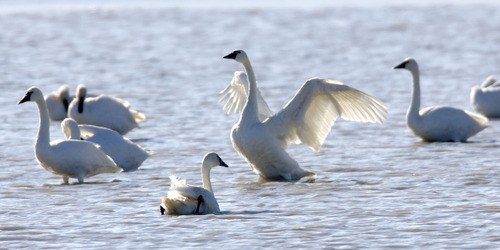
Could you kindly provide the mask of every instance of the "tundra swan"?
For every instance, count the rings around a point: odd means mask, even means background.
[[[314,150],[319,150],[335,121],[339,116],[346,120],[381,123],[385,118],[387,106],[383,102],[364,93],[334,80],[313,78],[306,81],[297,93],[281,111],[262,121],[258,116],[261,111],[258,99],[258,89],[255,76],[247,54],[242,50],[235,50],[222,58],[233,59],[242,64],[245,68],[249,85],[247,97],[239,120],[233,127],[231,133],[231,140],[234,148],[251,166],[254,172],[266,179],[273,180],[297,180],[305,176],[314,175],[314,173],[302,169],[297,162],[285,150],[290,143],[304,143]]]
[[[134,128],[139,127],[138,122],[145,120],[145,117],[142,113],[129,109],[129,104],[117,98],[114,98],[102,95],[95,97],[86,97],[87,90],[85,86],[80,84],[77,88],[77,97],[71,103],[69,107],[68,116],[80,124],[87,124],[110,128],[123,135],[125,134]]]
[[[83,183],[85,178],[93,176],[102,173],[107,173],[122,172],[121,168],[117,167],[114,161],[102,151],[93,143],[79,140],[71,140],[50,142],[50,135],[49,128],[50,124],[47,106],[42,93],[37,87],[30,87],[27,91],[24,97],[17,103],[20,104],[26,102],[31,101],[36,103],[39,111],[40,121],[39,128],[35,144],[35,155],[37,160],[42,167],[48,171],[56,175],[62,176],[64,182],[68,183],[69,178],[74,178],[78,179],[79,183]]]
[[[466,111],[450,107],[439,106],[429,107],[420,110],[420,94],[419,71],[417,62],[412,58],[407,58],[401,63],[393,68],[396,69],[406,69],[410,71],[413,77],[413,85],[411,101],[409,108],[406,115],[406,121],[407,125],[414,134],[426,141],[457,142],[464,142],[470,137],[476,134],[488,126],[484,124],[488,121],[485,117]]]
[[[141,164],[149,157],[149,154],[142,148],[128,139],[122,136],[117,132],[111,129],[92,125],[78,125],[72,118],[65,118],[61,124],[62,129],[67,139],[79,139],[82,137],[87,141],[97,144],[102,151],[112,158],[117,165],[125,171],[132,171],[138,169]]]
[[[49,114],[51,120],[56,121],[60,121],[67,117],[68,108],[70,103],[72,99],[69,94],[69,89],[68,85],[62,85],[58,91],[48,94],[45,98]]]
[[[479,86],[472,87],[470,94],[470,98],[471,104],[477,112],[487,117],[492,118],[500,118],[500,82],[492,76],[490,76]]]
[[[186,181],[181,179],[174,175],[170,176],[171,184],[170,190],[167,197],[162,197],[162,202],[160,206],[161,214],[178,215],[203,214],[216,213],[220,212],[219,206],[214,196],[210,178],[210,169],[216,166],[229,167],[216,153],[207,153],[202,160],[201,172],[203,187],[197,187],[186,184]]]

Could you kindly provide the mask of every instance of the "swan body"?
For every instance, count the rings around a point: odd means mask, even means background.
[[[141,113],[130,109],[128,103],[116,98],[100,95],[96,97],[86,97],[87,88],[83,85],[79,85],[77,89],[77,98],[74,99],[69,106],[68,116],[73,119],[79,124],[87,124],[110,128],[123,135],[125,134],[134,128],[139,127],[138,122],[145,121],[145,116]]]
[[[236,50],[223,58],[232,59],[243,64],[247,74],[248,92],[242,95],[242,98],[229,99],[226,107],[242,107],[239,103],[243,98],[245,103],[243,108],[234,108],[241,113],[240,120],[233,127],[231,133],[231,140],[234,148],[251,166],[254,171],[265,179],[274,180],[295,180],[315,174],[301,168],[298,163],[285,151],[290,143],[304,143],[315,151],[319,150],[335,121],[339,116],[346,120],[381,123],[385,118],[387,106],[383,102],[364,93],[334,80],[314,78],[307,80],[296,94],[281,111],[273,115],[265,110],[263,103],[260,99],[255,76],[247,55],[243,50]],[[270,114],[266,119],[262,119],[262,114]]]
[[[69,104],[73,98],[70,97],[69,93],[69,89],[68,85],[62,85],[58,91],[48,94],[45,98],[49,114],[51,120],[56,121],[61,121],[67,117],[67,115]]]
[[[142,148],[128,139],[122,136],[117,132],[111,129],[92,125],[78,125],[72,118],[65,118],[61,124],[62,129],[67,139],[74,139],[79,140],[82,136],[87,141],[97,144],[102,151],[112,158],[117,165],[125,171],[130,171],[137,170],[140,166],[150,155]]]
[[[160,206],[161,214],[178,215],[205,214],[216,213],[220,212],[219,206],[214,196],[210,180],[210,171],[212,167],[219,166],[228,167],[216,153],[209,153],[204,156],[202,163],[201,171],[203,187],[197,187],[186,184],[186,181],[181,179],[174,175],[170,176],[171,184],[170,190],[167,197],[162,197],[162,202]]]
[[[30,101],[35,102],[39,110],[40,120],[39,128],[35,144],[35,155],[37,160],[42,167],[48,171],[56,175],[62,176],[64,182],[68,183],[69,178],[74,178],[78,179],[79,183],[83,183],[85,178],[93,176],[102,173],[111,173],[123,171],[117,167],[114,161],[102,151],[93,143],[79,140],[71,140],[50,142],[50,137],[49,128],[50,124],[47,106],[42,93],[37,87],[30,87],[23,98],[17,103],[19,104]]]
[[[438,106],[425,108],[420,111],[420,94],[419,71],[417,62],[411,58],[407,58],[400,64],[393,69],[407,69],[412,73],[413,79],[413,85],[411,102],[406,117],[406,121],[407,125],[414,134],[426,141],[455,142],[465,142],[470,137],[476,134],[487,127],[486,123],[487,119],[485,117],[466,111],[450,107]]]
[[[472,87],[470,95],[470,100],[472,105],[477,112],[487,117],[492,118],[500,118],[500,82],[492,76],[490,76],[479,86]]]

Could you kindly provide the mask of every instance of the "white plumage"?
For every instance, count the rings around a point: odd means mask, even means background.
[[[123,135],[125,134],[134,128],[139,127],[138,122],[145,121],[145,116],[141,113],[130,109],[129,103],[119,99],[101,95],[94,97],[86,97],[87,91],[85,85],[79,85],[77,89],[77,97],[71,103],[69,107],[68,116],[73,119],[79,124],[87,124],[110,128]]]
[[[232,59],[243,64],[247,74],[248,88],[248,93],[242,94],[245,87],[239,87],[240,91],[236,91],[237,87],[230,87],[231,91],[222,91],[228,93],[239,93],[237,97],[233,94],[224,107],[235,107],[231,111],[242,111],[239,122],[232,127],[231,138],[234,147],[239,154],[245,158],[255,172],[265,179],[290,180],[297,180],[305,176],[315,174],[301,168],[297,162],[285,151],[290,143],[304,143],[314,150],[319,150],[336,119],[340,117],[346,120],[381,123],[385,118],[387,106],[383,102],[364,93],[334,80],[313,78],[306,81],[296,94],[282,110],[266,119],[262,119],[264,114],[272,114],[265,110],[266,105],[262,98],[259,98],[256,80],[253,70],[247,55],[243,50],[236,50],[223,58]],[[243,98],[245,103],[244,107],[240,109]]]
[[[489,118],[500,118],[500,82],[492,76],[489,76],[480,86],[476,86],[472,87],[470,94],[470,98],[471,104],[477,112]]]
[[[411,103],[406,116],[406,121],[407,125],[415,135],[420,137],[426,141],[457,142],[464,142],[470,137],[476,134],[487,127],[486,123],[487,119],[483,116],[466,111],[450,107],[438,106],[425,108],[420,111],[420,94],[419,71],[417,62],[411,58],[407,58],[400,65],[393,67],[396,69],[406,69],[410,71],[413,77],[413,83]]]
[[[236,113],[241,113],[246,103],[248,96],[249,85],[247,79],[247,75],[242,71],[236,71],[229,85],[224,90],[220,91],[219,95],[223,95],[219,101],[219,103],[227,102],[223,105],[223,110],[227,111],[227,114]],[[259,121],[263,121],[268,118],[273,114],[262,96],[260,91],[261,90],[257,89],[258,109],[258,113]]]
[[[20,104],[29,101],[35,102],[39,110],[40,120],[39,128],[35,144],[35,155],[37,160],[44,169],[56,175],[62,176],[64,182],[67,183],[69,178],[74,178],[78,179],[79,183],[83,183],[85,178],[102,173],[111,173],[123,171],[117,167],[114,161],[97,147],[94,143],[78,140],[71,140],[50,142],[50,135],[49,130],[50,122],[47,107],[42,93],[37,87],[30,87],[24,97],[17,103]]]
[[[92,125],[78,125],[72,118],[65,118],[61,124],[63,132],[67,138],[75,139],[79,139],[82,137],[86,140],[97,144],[101,150],[112,158],[117,165],[125,171],[132,171],[138,169],[143,162],[149,157],[149,154],[142,148],[128,139],[122,136],[117,132],[111,129]]]
[[[221,166],[228,167],[216,153],[208,153],[203,157],[201,168],[203,187],[199,187],[188,185],[185,180],[182,180],[174,175],[170,176],[171,184],[170,190],[167,197],[162,197],[162,202],[160,206],[161,214],[178,215],[205,214],[216,213],[220,212],[219,206],[214,196],[210,178],[210,169],[216,166]]]
[[[58,91],[50,93],[45,98],[46,103],[51,120],[56,121],[61,121],[67,117],[68,108],[73,98],[70,97],[68,85],[62,85]]]

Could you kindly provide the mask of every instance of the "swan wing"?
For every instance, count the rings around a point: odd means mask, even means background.
[[[492,86],[500,86],[500,82],[493,76],[492,75],[488,77],[480,84],[481,88],[486,88]]]
[[[219,103],[224,103],[223,110],[227,112],[227,114],[236,113],[241,113],[244,107],[247,100],[248,95],[248,91],[249,85],[247,79],[247,75],[242,71],[236,71],[229,85],[223,90],[218,93],[223,96],[219,99]],[[271,111],[261,94],[259,89],[257,93],[258,103],[258,112],[259,120],[262,121],[266,119],[272,115]]]
[[[482,125],[486,123],[487,121],[488,123],[488,119],[486,117],[479,114],[474,113],[466,110],[463,111],[468,115],[474,120],[478,123]]]
[[[305,82],[301,88],[285,107],[278,113],[265,121],[281,142],[282,147],[286,148],[291,142],[298,143],[302,142],[314,150],[318,151],[338,116],[346,120],[376,123],[382,123],[385,118],[388,106],[381,101],[365,93],[350,87],[336,80],[313,78]]]

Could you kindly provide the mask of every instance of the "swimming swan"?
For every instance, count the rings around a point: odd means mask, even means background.
[[[65,118],[61,124],[62,129],[67,139],[80,139],[82,136],[87,141],[97,144],[102,151],[112,158],[117,165],[125,171],[130,171],[137,170],[140,166],[150,155],[142,148],[128,139],[122,136],[117,132],[111,129],[92,125],[78,125],[72,118]]]
[[[73,98],[70,97],[69,93],[69,89],[68,85],[62,85],[57,92],[53,92],[47,95],[45,98],[49,114],[51,120],[56,121],[60,121],[67,117],[67,115],[69,104]]]
[[[78,179],[79,183],[83,183],[85,178],[93,176],[102,173],[109,173],[120,172],[123,170],[117,167],[114,161],[97,147],[94,143],[78,140],[71,140],[50,142],[50,137],[49,128],[50,124],[47,106],[42,93],[37,87],[30,87],[27,91],[24,97],[17,103],[20,104],[26,102],[31,101],[36,103],[39,111],[40,121],[39,128],[35,144],[35,155],[37,160],[42,167],[48,171],[56,175],[62,176],[64,183],[68,183],[69,178],[74,178]]]
[[[144,121],[145,117],[142,113],[129,109],[129,104],[122,100],[102,95],[95,97],[86,97],[87,90],[85,86],[80,84],[77,88],[77,97],[71,103],[69,107],[68,116],[80,124],[87,124],[110,128],[123,135],[125,134],[134,128],[139,127],[138,122]]]
[[[236,50],[222,58],[235,60],[243,65],[246,71],[249,85],[247,98],[238,123],[233,126],[231,133],[231,140],[234,148],[251,166],[254,172],[266,179],[275,180],[297,180],[305,176],[314,175],[314,173],[302,169],[297,162],[285,151],[290,143],[304,143],[314,150],[319,150],[335,121],[339,116],[346,120],[382,123],[386,113],[387,106],[382,102],[360,91],[334,80],[313,78],[306,81],[289,103],[279,112],[262,121],[259,118],[260,109],[257,95],[258,91],[255,75],[247,55],[243,50]]]
[[[411,58],[407,58],[400,64],[394,67],[394,69],[406,69],[410,71],[413,77],[413,85],[411,102],[406,117],[406,121],[407,125],[415,135],[420,137],[426,141],[457,142],[464,142],[470,137],[476,134],[488,126],[484,124],[488,121],[485,117],[466,111],[450,107],[437,106],[433,107],[428,107],[420,110],[420,94],[419,71],[417,62]]]
[[[470,98],[471,104],[477,112],[487,117],[492,118],[500,118],[500,82],[492,76],[490,76],[479,86],[473,86],[470,93]]]
[[[185,180],[182,180],[175,175],[169,176],[172,183],[167,197],[162,197],[162,202],[160,206],[161,214],[178,215],[203,214],[216,213],[220,212],[219,206],[214,196],[210,178],[210,169],[216,166],[229,167],[216,153],[208,153],[203,157],[201,168],[201,172],[203,187],[199,187],[187,185]]]

